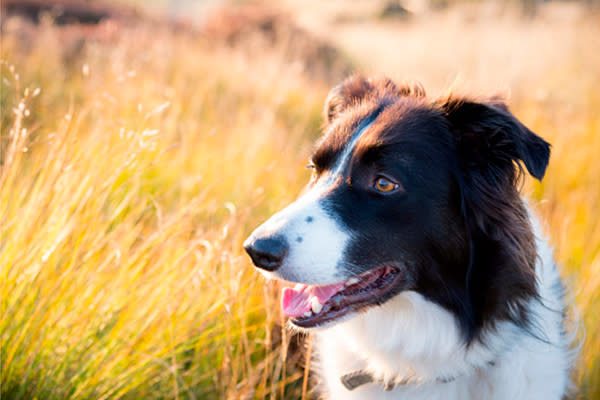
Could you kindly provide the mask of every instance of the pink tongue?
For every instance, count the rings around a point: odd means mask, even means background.
[[[311,310],[311,298],[316,297],[321,305],[323,304],[329,299],[343,286],[343,282],[331,285],[321,286],[298,284],[293,288],[287,287],[282,290],[281,306],[285,315],[292,317],[301,316],[307,311]]]

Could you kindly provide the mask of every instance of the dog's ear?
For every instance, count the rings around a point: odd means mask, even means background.
[[[324,119],[327,124],[331,123],[335,118],[350,107],[357,104],[366,99],[371,98],[378,98],[382,100],[404,96],[425,97],[425,91],[420,83],[405,83],[398,86],[390,79],[386,77],[365,78],[359,75],[355,75],[345,80],[333,88],[329,93],[325,103],[324,114]]]
[[[467,339],[471,341],[480,326],[493,317],[511,321],[525,329],[529,329],[528,301],[537,295],[535,272],[536,254],[535,239],[531,231],[528,213],[520,198],[517,183],[523,169],[519,163],[523,163],[528,172],[537,179],[542,180],[549,161],[550,145],[527,128],[512,115],[504,103],[497,99],[482,102],[453,96],[439,100],[438,104],[445,116],[456,145],[458,168],[456,178],[458,182],[461,212],[465,225],[465,236],[469,258],[465,273],[465,289],[468,294],[466,304],[468,309],[464,323],[467,327]]]
[[[373,89],[371,83],[364,77],[356,75],[345,80],[331,89],[326,99],[324,111],[324,118],[327,124],[334,120],[338,115],[344,111],[350,106],[358,103],[370,93]]]
[[[484,172],[484,175],[495,180],[500,178],[500,174],[507,173],[510,177],[514,176],[514,163],[522,161],[529,173],[540,181],[543,177],[550,158],[550,144],[527,128],[510,113],[506,105],[498,99],[492,99],[486,102],[472,101],[468,99],[451,96],[439,102],[455,136],[460,160],[465,163],[464,167]]]

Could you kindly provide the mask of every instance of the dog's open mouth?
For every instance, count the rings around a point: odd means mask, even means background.
[[[397,289],[403,276],[397,268],[386,266],[369,271],[357,277],[350,278],[344,282],[323,286],[298,284],[293,288],[287,287],[282,290],[281,306],[284,314],[292,318],[292,323],[300,327],[309,328],[328,323],[349,313],[359,311],[369,306],[381,304],[390,297],[389,294]]]

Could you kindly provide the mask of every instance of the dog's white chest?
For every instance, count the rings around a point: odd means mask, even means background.
[[[536,300],[531,303],[533,314],[537,316],[536,329],[537,338],[508,323],[499,324],[494,334],[486,335],[485,345],[475,343],[466,350],[462,343],[459,330],[451,314],[414,292],[404,293],[385,304],[328,329],[317,331],[315,335],[317,353],[315,362],[325,399],[433,399],[545,400],[562,398],[568,386],[568,372],[572,366],[573,354],[570,348],[571,338],[562,332],[562,301],[555,289],[559,276],[554,264],[551,250],[541,236],[538,225],[534,223],[540,256],[536,272],[538,276],[542,304]],[[423,384],[398,385],[393,391],[386,391],[381,383],[368,383],[348,391],[339,380],[344,374],[365,369],[371,370],[385,382],[396,376],[414,374],[423,380]],[[442,383],[436,377],[452,377],[449,382]]]

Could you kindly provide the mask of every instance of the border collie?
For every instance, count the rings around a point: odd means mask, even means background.
[[[312,179],[301,196],[254,231],[243,245],[255,264],[266,276],[292,283],[282,291],[281,307],[294,327],[315,332],[321,390],[326,399],[561,399],[567,391],[572,360],[569,336],[565,333],[563,288],[551,250],[519,189],[524,170],[541,181],[549,161],[550,145],[519,122],[500,99],[478,100],[454,95],[432,100],[418,84],[397,85],[387,78],[368,79],[355,75],[331,90],[326,102],[324,132],[311,157]]]

